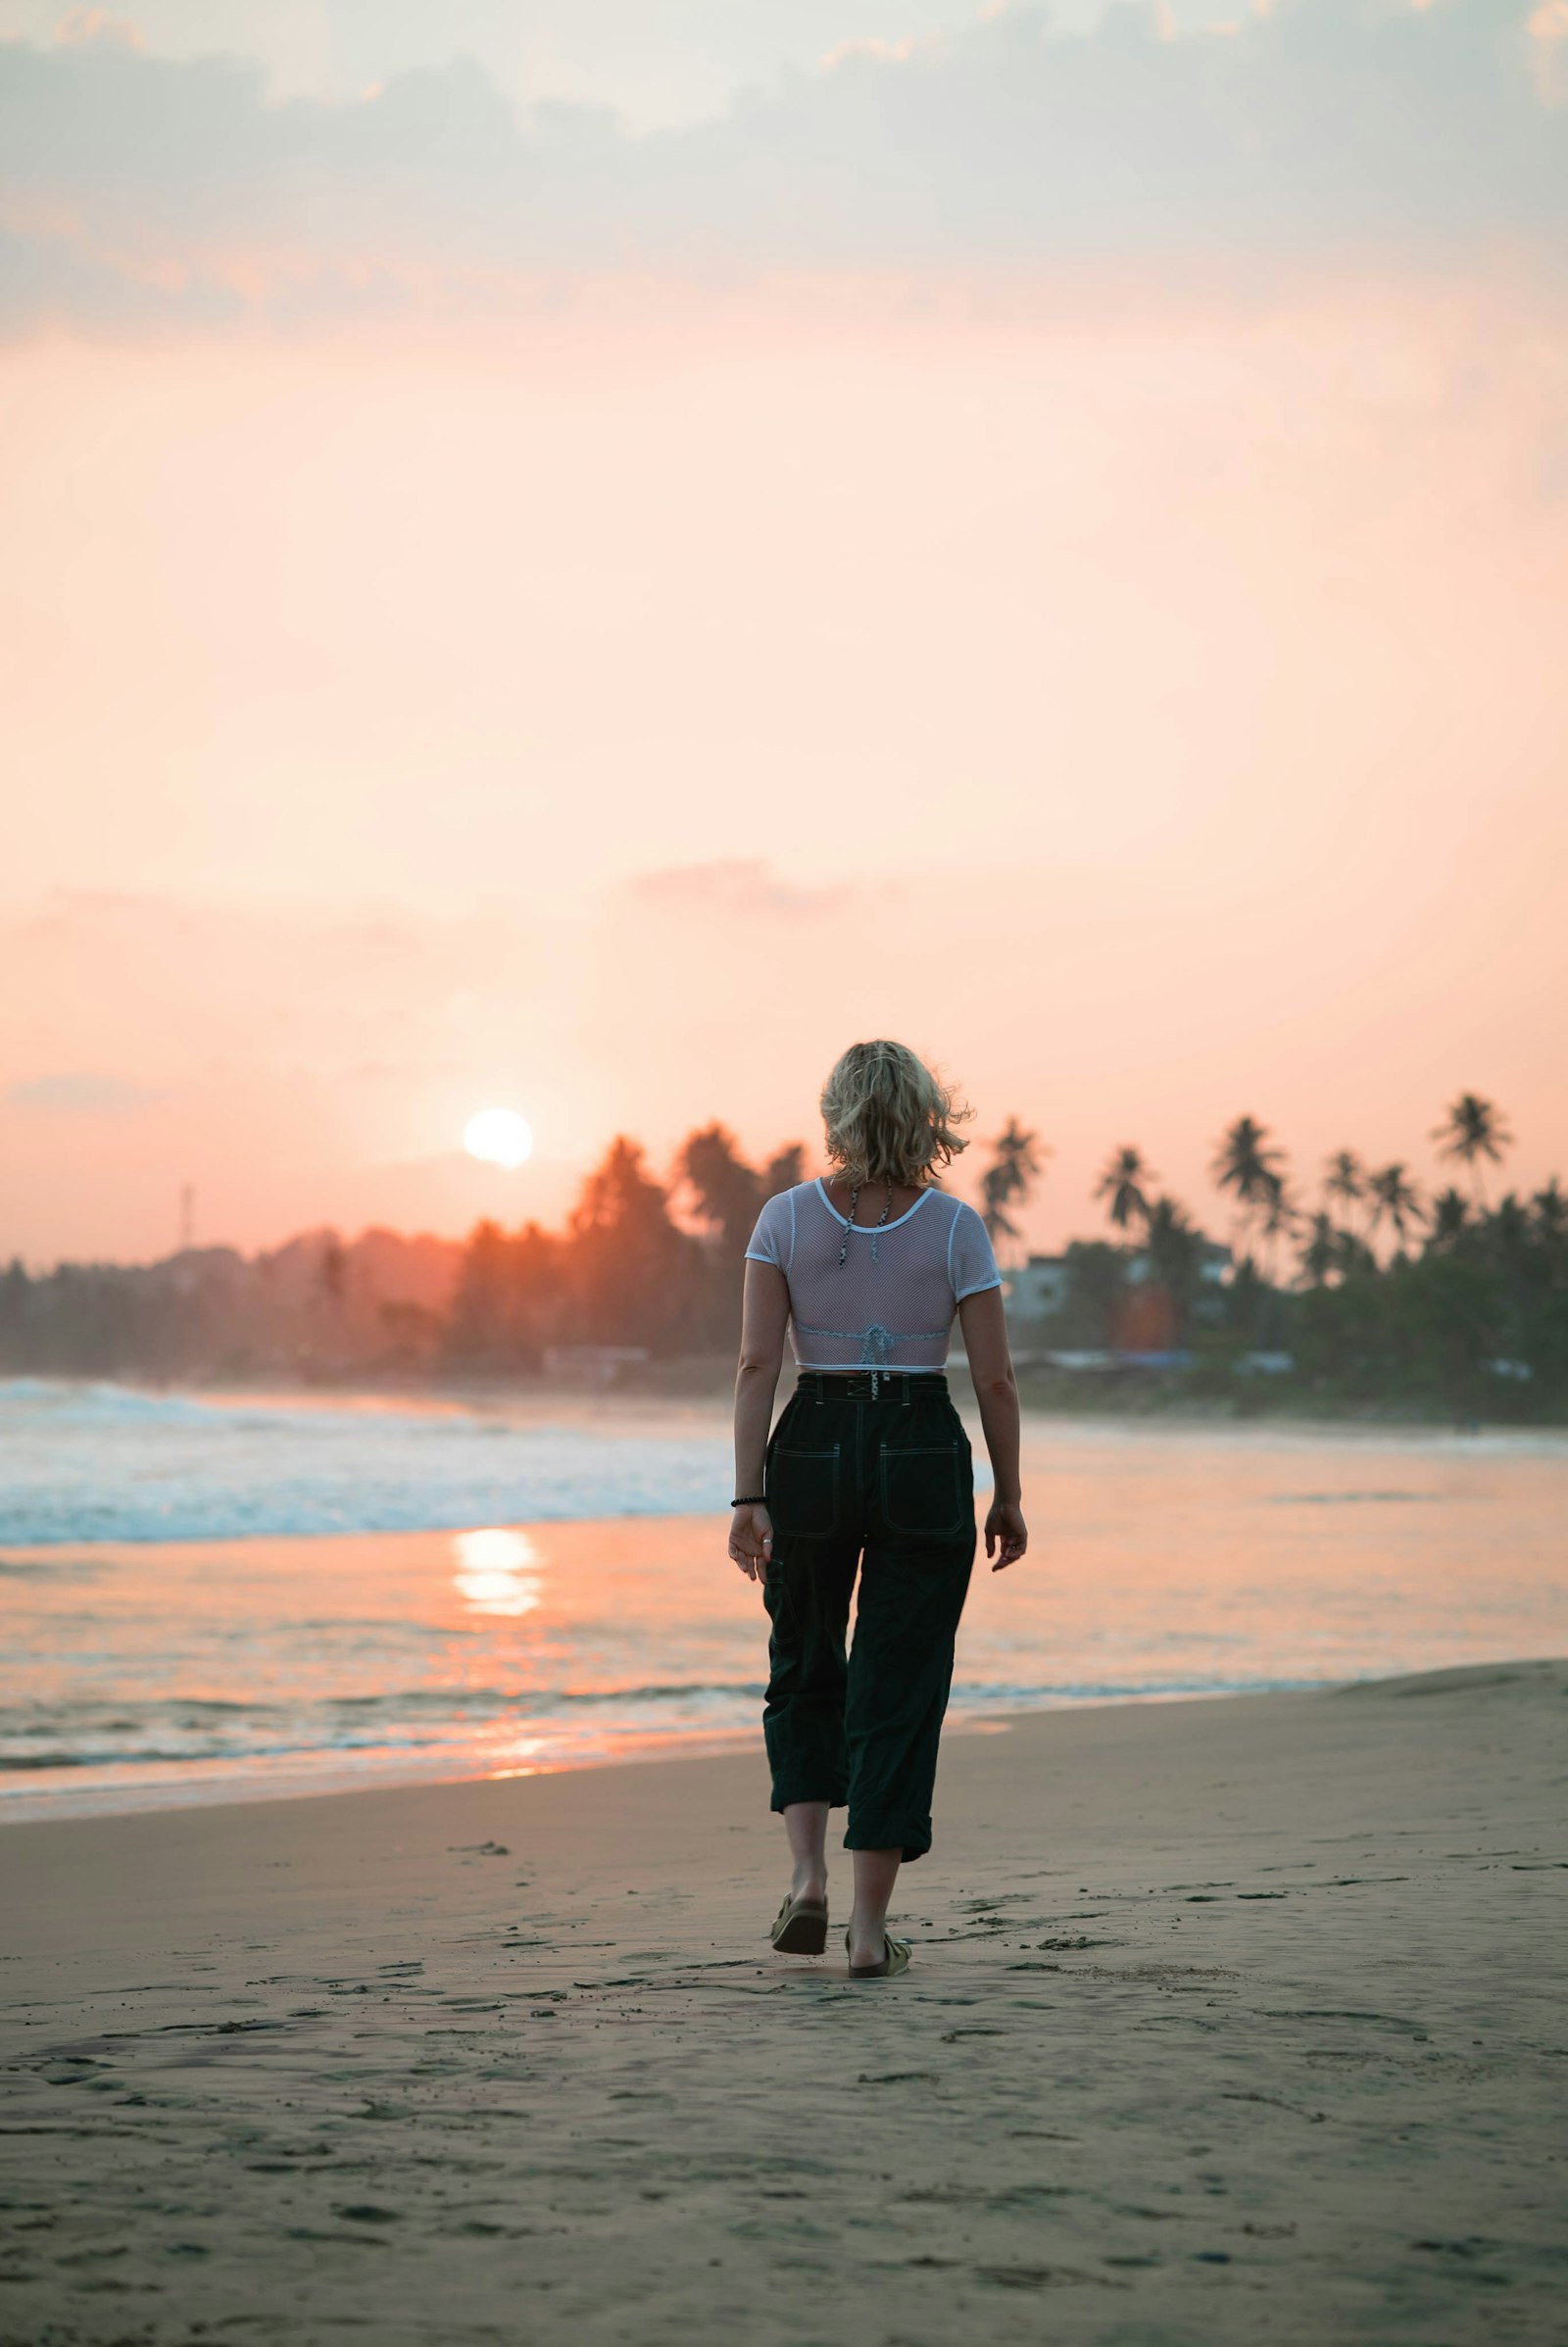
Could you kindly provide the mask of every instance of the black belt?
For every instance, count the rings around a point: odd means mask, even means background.
[[[879,1369],[838,1373],[803,1369],[798,1376],[796,1394],[812,1400],[896,1398],[906,1405],[919,1393],[949,1394],[948,1380],[944,1372],[912,1372]]]

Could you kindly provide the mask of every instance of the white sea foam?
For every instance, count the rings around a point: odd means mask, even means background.
[[[560,1424],[520,1424],[475,1410],[237,1402],[141,1393],[113,1385],[0,1380],[0,1544],[13,1547],[448,1529],[491,1523],[673,1514],[720,1509],[729,1496],[729,1445],[723,1436],[684,1425],[645,1433]]]

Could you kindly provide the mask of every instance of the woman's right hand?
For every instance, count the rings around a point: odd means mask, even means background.
[[[1027,1530],[1019,1504],[996,1501],[989,1510],[985,1525],[985,1545],[988,1558],[996,1557],[991,1567],[994,1572],[1005,1569],[1024,1555],[1028,1542]]]
[[[765,1505],[754,1503],[738,1507],[734,1510],[729,1540],[729,1556],[742,1573],[760,1582],[764,1578],[772,1547],[772,1528],[769,1513]]]

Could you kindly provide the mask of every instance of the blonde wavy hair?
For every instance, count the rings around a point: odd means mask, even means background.
[[[828,1159],[852,1185],[887,1180],[918,1187],[932,1180],[968,1144],[954,1128],[974,1113],[906,1047],[890,1040],[852,1044],[835,1064],[819,1098]]]

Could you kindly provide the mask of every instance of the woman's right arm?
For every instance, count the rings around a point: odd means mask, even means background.
[[[735,1394],[735,1494],[760,1494],[763,1489],[765,1457],[773,1403],[781,1366],[789,1309],[788,1288],[784,1273],[774,1264],[748,1257],[745,1266],[742,1340]],[[756,1499],[734,1511],[729,1543],[730,1558],[748,1576],[760,1581],[771,1555],[772,1526],[766,1507]]]
[[[994,1558],[993,1571],[1003,1570],[1024,1555],[1029,1538],[1022,1513],[1019,1473],[1020,1414],[1001,1290],[995,1287],[965,1296],[957,1306],[964,1345],[994,1477],[994,1497],[985,1524],[986,1554]]]

